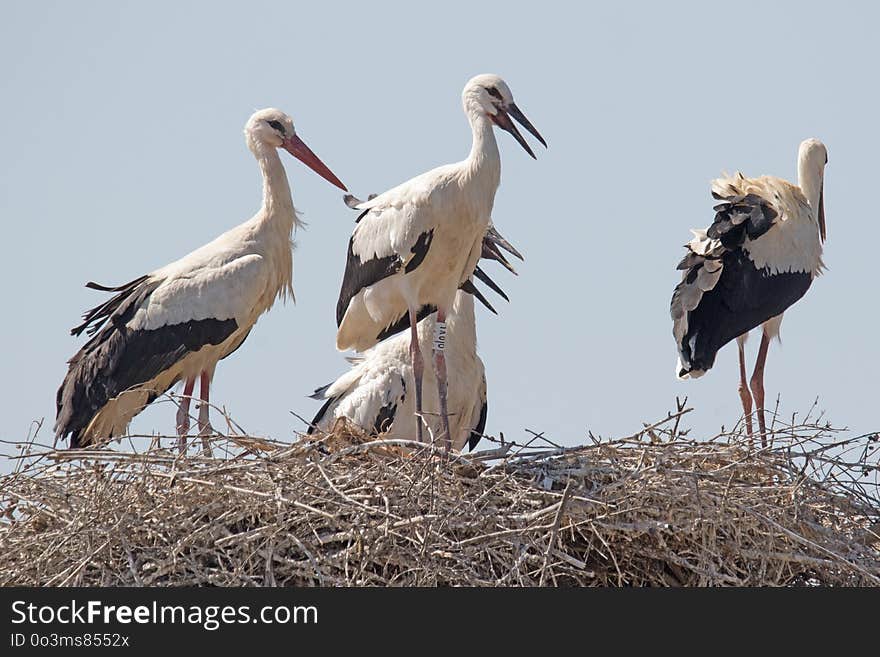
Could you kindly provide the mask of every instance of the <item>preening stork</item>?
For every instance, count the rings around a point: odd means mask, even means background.
[[[189,405],[197,377],[200,381],[199,433],[204,437],[212,431],[209,422],[209,387],[217,362],[239,348],[260,316],[280,297],[292,296],[292,231],[298,223],[286,174],[277,150],[283,148],[338,188],[346,188],[296,134],[291,118],[276,108],[255,112],[245,126],[246,143],[258,161],[263,177],[263,203],[252,218],[181,259],[116,288],[87,283],[88,288],[117,293],[107,301],[83,314],[84,321],[70,332],[78,337],[84,330],[93,337],[71,358],[67,374],[57,393],[56,436],[69,437],[71,448],[100,442],[122,434],[135,414],[179,381],[184,381],[182,402],[177,413],[177,428],[183,450],[189,426]]]
[[[325,401],[310,425],[309,435],[317,430],[329,432],[339,417],[344,417],[370,434],[412,440],[417,431],[414,396],[408,393],[414,386],[409,333],[401,332],[369,349],[353,360],[354,366],[334,382],[315,391],[313,398]],[[447,318],[446,362],[449,374],[448,407],[453,450],[460,451],[467,445],[472,451],[483,435],[488,412],[485,367],[477,352],[474,310],[474,296],[494,311],[470,281],[458,291]],[[423,417],[432,434],[438,436],[442,428],[439,422],[438,394],[432,395],[438,388],[436,376],[430,370],[423,380],[428,393]],[[516,257],[523,257],[491,227],[483,241],[482,257],[498,261],[515,274],[513,268],[498,248],[503,248]],[[433,314],[418,322],[419,347],[425,359],[431,356],[437,314]],[[505,293],[477,266],[473,274],[507,299]]]
[[[418,320],[436,312],[433,355],[445,447],[451,447],[447,402],[447,377],[444,346],[448,334],[447,317],[459,287],[469,279],[480,256],[482,239],[489,225],[495,194],[500,181],[500,156],[493,129],[496,125],[511,133],[534,159],[534,154],[510,118],[514,119],[546,146],[545,141],[517,107],[507,84],[498,75],[479,75],[466,83],[462,95],[463,105],[473,133],[472,151],[464,161],[431,170],[357,206],[362,212],[349,243],[347,261],[337,307],[337,349],[363,351],[409,325],[416,414],[421,416],[423,363],[417,331]],[[417,425],[417,438],[423,440],[421,421]]]
[[[826,147],[815,138],[801,142],[798,158],[798,186],[776,177],[745,178],[741,173],[712,181],[712,196],[722,202],[715,206],[715,220],[706,230],[692,230],[694,237],[686,246],[688,252],[678,266],[683,272],[682,281],[675,289],[671,304],[673,331],[679,354],[676,374],[682,379],[699,377],[712,367],[718,350],[736,337],[738,345],[740,378],[739,390],[748,432],[752,434],[752,403],[756,405],[762,444],[766,444],[765,400],[763,377],[770,340],[778,336],[784,311],[802,297],[823,269],[822,248],[826,235],[824,204],[824,170],[828,160]],[[744,350],[748,331],[762,325],[762,337],[753,374],[747,385]]]

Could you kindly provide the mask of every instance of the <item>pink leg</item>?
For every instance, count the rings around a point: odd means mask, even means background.
[[[747,435],[751,438],[753,434],[752,413],[752,398],[746,378],[746,373],[744,349],[744,343],[738,340],[740,380],[738,391],[742,402],[747,431]]]
[[[202,372],[200,378],[200,394],[199,417],[199,435],[201,436],[204,451],[207,456],[212,457],[212,452],[210,442],[208,438],[213,432],[209,419],[209,399],[210,377],[207,372]]]
[[[438,310],[435,326],[434,341],[434,369],[438,387],[440,410],[443,432],[443,447],[447,453],[451,447],[451,435],[449,423],[447,394],[448,388],[447,371],[445,357],[445,347],[447,340],[445,317],[446,313],[442,310]]]
[[[767,446],[766,424],[764,414],[765,410],[764,377],[764,371],[770,340],[766,333],[763,333],[761,342],[754,371],[751,378],[751,389],[757,409],[758,421],[762,448]]]
[[[419,343],[419,335],[418,322],[416,318],[416,311],[410,308],[409,313],[409,350],[412,357],[413,377],[415,385],[416,403],[416,437],[420,443],[424,441],[422,426],[424,420],[422,414],[422,376],[425,370],[425,364],[422,358],[422,349]]]
[[[193,377],[186,380],[183,391],[176,418],[177,426],[177,431],[179,438],[179,449],[181,454],[185,453],[186,449],[186,435],[189,429],[189,412],[190,404],[195,383],[195,378]]]

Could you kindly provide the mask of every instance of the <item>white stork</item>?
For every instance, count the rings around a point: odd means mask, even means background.
[[[344,417],[371,434],[394,438],[412,439],[417,432],[414,397],[406,393],[415,387],[410,349],[410,335],[401,332],[369,349],[352,361],[354,366],[334,382],[316,390],[312,397],[325,402],[312,421],[308,433],[330,431],[338,418]],[[453,449],[460,452],[466,445],[472,450],[483,435],[487,418],[487,394],[484,364],[477,353],[476,330],[474,312],[474,295],[494,313],[492,307],[471,283],[458,291],[447,318],[446,361],[451,383],[448,396],[448,406]],[[483,241],[482,257],[497,260],[515,274],[513,268],[497,247],[503,248],[517,257],[523,257],[491,227]],[[442,427],[438,426],[439,411],[435,400],[440,398],[429,393],[438,390],[437,378],[429,370],[424,380],[428,395],[423,417],[434,435],[438,435]],[[436,313],[418,322],[419,346],[425,359],[431,355]],[[507,300],[503,292],[478,266],[473,273]]]
[[[766,445],[764,370],[770,340],[778,336],[784,311],[800,299],[823,269],[822,246],[826,235],[823,186],[825,166],[828,160],[826,147],[815,138],[801,142],[798,159],[798,186],[776,177],[745,178],[741,173],[712,181],[712,196],[722,202],[715,206],[715,220],[706,230],[692,230],[694,237],[686,246],[688,252],[677,268],[683,271],[682,281],[675,289],[670,306],[679,357],[676,371],[679,378],[698,378],[712,367],[718,350],[736,337],[738,343],[740,376],[739,391],[750,436],[752,432],[751,412],[754,397],[762,443]],[[749,331],[761,324],[762,337],[754,370],[749,385],[746,380],[744,345]]]
[[[189,404],[197,377],[200,381],[199,432],[203,437],[212,432],[209,421],[209,387],[217,362],[239,348],[261,314],[267,311],[278,297],[292,296],[292,230],[299,224],[286,175],[277,148],[283,148],[341,190],[346,188],[296,134],[291,118],[276,108],[255,112],[245,126],[246,143],[258,161],[263,175],[263,203],[252,218],[181,259],[119,287],[110,288],[89,282],[86,287],[116,293],[112,298],[84,314],[84,321],[70,332],[76,336],[87,330],[92,337],[70,360],[68,372],[57,393],[56,435],[62,438],[69,435],[71,448],[95,443],[123,434],[133,416],[179,381],[184,381],[183,398],[176,417],[182,450],[189,427]]]
[[[462,95],[464,110],[472,128],[473,142],[469,156],[461,162],[433,169],[357,206],[362,212],[349,243],[346,267],[337,306],[337,349],[363,351],[410,325],[416,414],[422,415],[423,356],[418,346],[417,320],[437,311],[433,352],[445,446],[450,448],[446,364],[443,350],[448,329],[446,321],[457,290],[470,277],[480,255],[482,239],[489,225],[495,194],[500,181],[500,156],[492,127],[496,125],[511,133],[534,159],[535,155],[515,126],[511,116],[546,146],[543,138],[519,110],[506,83],[498,75],[476,75],[465,85]],[[422,441],[422,422],[417,423],[417,438]]]

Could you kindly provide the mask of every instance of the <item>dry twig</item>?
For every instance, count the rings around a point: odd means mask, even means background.
[[[699,442],[678,426],[688,410],[680,402],[675,412],[624,440],[596,440],[580,447],[564,448],[532,432],[523,446],[507,441],[500,448],[445,460],[409,441],[374,440],[343,424],[318,440],[288,444],[240,435],[214,438],[218,459],[180,455],[151,436],[126,439],[125,449],[94,449],[72,452],[36,445],[33,434],[20,448],[16,470],[0,480],[0,585],[500,585],[880,585],[877,434],[848,438],[819,419],[785,422],[776,417],[770,449],[750,450],[746,437],[729,431]]]

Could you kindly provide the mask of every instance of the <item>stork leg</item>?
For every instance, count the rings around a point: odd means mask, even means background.
[[[418,336],[417,323],[417,315],[415,309],[409,308],[409,314],[411,329],[411,342],[410,346],[414,380],[415,398],[415,408],[417,432],[417,440],[423,443],[423,421],[422,390],[422,382],[424,365]]]
[[[209,374],[203,371],[200,376],[200,394],[199,417],[198,421],[199,425],[199,434],[202,440],[203,449],[206,456],[212,457],[212,451],[208,437],[214,432],[209,420],[209,391],[211,378]]]
[[[191,377],[186,380],[177,413],[176,419],[177,431],[179,439],[179,450],[182,455],[186,450],[186,436],[188,432],[190,424],[189,412],[190,404],[195,383],[195,377]]]
[[[767,440],[765,416],[764,371],[768,351],[770,339],[766,333],[763,333],[754,371],[751,378],[750,385],[757,411],[759,429],[761,436],[761,443],[762,447],[767,447]]]
[[[448,388],[447,372],[445,356],[445,347],[447,338],[445,318],[447,314],[441,310],[437,311],[433,344],[434,369],[438,390],[443,433],[443,448],[447,453],[451,447],[451,436],[448,413],[448,402],[447,398]]]
[[[747,435],[751,438],[753,434],[752,411],[752,397],[746,377],[746,372],[744,348],[744,344],[745,340],[738,338],[737,340],[739,356],[739,363],[740,381],[738,389],[742,403],[747,432]]]

